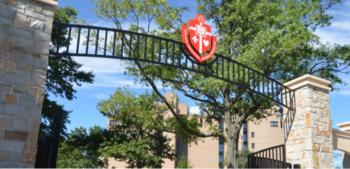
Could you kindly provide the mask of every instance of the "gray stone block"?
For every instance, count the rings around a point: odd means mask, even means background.
[[[38,30],[36,30],[34,34],[34,40],[36,40],[43,41],[41,40],[46,41],[50,41],[51,37],[51,35],[42,31]]]
[[[41,54],[46,54],[46,56],[49,52],[49,41],[39,41],[41,42],[36,42],[34,45],[34,51],[35,51]]]
[[[21,163],[15,162],[9,162],[3,161],[5,162],[0,162],[0,168],[21,168]]]
[[[30,17],[44,21],[45,19],[45,15],[40,13],[35,12],[30,10],[25,9],[25,15],[29,16]]]
[[[32,96],[25,94],[20,94],[18,98],[17,104],[18,103],[20,105],[31,105],[34,101],[35,103],[35,98],[32,97]]]
[[[15,14],[14,21],[14,26],[18,28],[21,28],[25,30],[29,28],[28,16],[24,15],[25,14],[19,13],[18,12]]]
[[[43,9],[43,14],[44,14],[49,17],[53,17],[54,16],[54,12],[50,9],[51,10],[46,9],[44,11]]]
[[[16,152],[21,153],[23,150],[24,146],[24,142],[18,141],[14,141],[2,140],[0,143],[0,151]]]
[[[22,106],[15,105],[11,104],[0,104],[0,110],[3,115],[20,115],[24,116],[25,115],[30,115],[30,114],[27,109],[26,107]],[[34,102],[33,105],[35,104]]]
[[[11,19],[13,18],[16,11],[16,9],[15,8],[11,6],[5,5],[2,3],[0,3],[0,16]]]
[[[21,52],[22,57],[30,56],[31,52],[32,52],[33,44],[31,40],[30,39],[26,39],[17,37],[13,37],[14,43],[10,51],[12,52],[16,51],[17,52]],[[24,61],[23,59],[22,61]]]
[[[35,3],[31,1],[28,2],[27,0],[26,6],[26,10],[34,12],[35,10]]]
[[[11,129],[11,116],[7,115],[1,115],[0,113],[0,129],[2,130],[7,129]]]
[[[12,20],[8,18],[2,17],[0,17],[0,23],[3,25],[11,25],[12,24]],[[0,32],[1,34],[1,30]]]
[[[30,119],[26,118],[27,117],[17,116],[12,116],[11,122],[12,124],[12,129],[22,131],[28,131],[29,129],[28,123],[30,122]]]
[[[10,73],[12,74],[6,74],[2,75],[1,80],[0,78],[1,82],[2,82],[10,84],[20,84],[27,83],[29,79],[28,76],[28,74],[14,73]],[[17,75],[19,76],[14,78],[14,76],[15,76]]]
[[[13,162],[17,162],[15,161],[21,160],[22,156],[23,156],[22,153],[18,152],[12,152],[8,153],[9,155],[9,160],[7,161]]]
[[[9,27],[5,29],[5,32],[9,34],[10,35],[22,38],[29,40],[33,38],[33,32],[31,31],[18,28],[13,27]]]
[[[6,93],[4,92],[8,93],[6,92],[10,93],[12,90],[12,86],[11,85],[7,83],[2,83],[1,81],[1,77],[0,79],[0,93]]]
[[[17,4],[17,9],[24,9],[26,6],[26,4],[22,1],[18,1]]]
[[[43,8],[42,7],[37,5],[36,7],[35,5],[35,12],[40,13],[44,12],[43,11]]]

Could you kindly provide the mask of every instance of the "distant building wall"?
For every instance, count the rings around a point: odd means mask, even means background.
[[[13,168],[22,167],[34,167],[37,147],[37,141],[40,122],[40,117],[44,95],[44,89],[46,77],[46,71],[48,64],[48,59],[49,45],[51,38],[51,32],[54,13],[56,6],[56,1],[50,0],[0,0],[0,168],[5,167]]]
[[[333,142],[334,148],[335,150],[339,150],[343,152],[344,152],[343,167],[346,168],[350,168],[350,131],[343,131],[335,129],[333,129]]]
[[[248,131],[247,135],[248,139],[248,146],[249,152],[254,152],[265,149],[270,147],[284,144],[284,138],[283,127],[281,123],[281,118],[278,112],[276,111],[277,112],[272,112],[272,115],[262,119],[253,121],[249,121],[247,125]]]
[[[219,166],[219,141],[217,138],[209,137],[207,138],[200,138],[195,142],[188,145],[188,162],[192,168],[218,168]],[[208,125],[203,124],[202,132],[203,131],[208,131]]]

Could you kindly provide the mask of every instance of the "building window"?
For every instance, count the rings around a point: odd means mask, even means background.
[[[247,130],[247,123],[243,123],[242,128],[243,126],[243,130]]]
[[[223,131],[224,127],[224,123],[222,122],[220,122],[219,125],[219,130],[222,131]]]
[[[219,144],[219,151],[224,151],[224,144]]]
[[[251,148],[254,149],[255,147],[255,143],[251,143]]]
[[[247,123],[243,123],[242,127],[243,129],[243,134],[246,134],[247,132]]]
[[[251,132],[251,138],[254,138],[255,136],[255,132]]]
[[[224,137],[219,137],[219,144],[224,144],[225,142]]]
[[[278,121],[271,121],[270,126],[273,127],[278,127],[279,125],[278,126]]]
[[[243,142],[242,150],[247,150],[248,149],[247,144],[247,142]]]
[[[241,138],[242,141],[247,141],[247,135],[242,135]]]
[[[223,168],[224,154],[224,144],[219,144],[219,168],[222,169]]]

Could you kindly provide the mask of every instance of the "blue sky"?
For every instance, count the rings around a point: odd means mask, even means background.
[[[133,91],[137,94],[147,91],[151,91],[149,87],[145,86],[134,81],[134,78],[124,74],[124,67],[122,62],[118,60],[89,58],[76,58],[74,59],[83,65],[82,70],[93,71],[95,75],[95,84],[84,84],[80,87],[76,87],[76,99],[69,101],[59,98],[54,98],[68,110],[72,111],[70,118],[71,123],[67,126],[69,131],[77,127],[89,127],[96,125],[106,127],[107,119],[100,114],[97,109],[97,103],[107,98],[117,87],[125,87]],[[350,44],[350,14],[348,11],[350,8],[350,2],[346,1],[345,3],[334,6],[329,12],[334,18],[330,27],[316,30],[316,34],[319,35],[322,43],[339,44]],[[331,111],[334,127],[336,127],[336,123],[338,123],[350,120],[350,112],[348,108],[350,101],[350,86],[342,85],[338,85],[338,90],[331,93]],[[78,18],[83,20],[92,25],[106,26],[110,26],[106,21],[97,17],[94,11],[94,4],[89,0],[59,0],[59,6],[70,6],[78,10]],[[196,12],[196,0],[190,0],[182,1],[170,0],[169,4],[177,6],[185,5],[191,9],[183,16],[185,21],[186,19],[194,17]],[[194,102],[184,97],[180,96],[181,101],[189,103],[192,111],[197,111]],[[350,83],[350,75],[342,76],[344,80]]]

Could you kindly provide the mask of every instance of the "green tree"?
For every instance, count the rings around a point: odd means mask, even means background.
[[[77,128],[72,131],[69,135],[60,145],[59,153],[57,163],[57,168],[99,168],[105,166],[105,161],[100,158],[101,154],[98,150],[103,143],[105,138],[108,138],[108,131],[97,126],[94,126],[88,130],[84,128]]]
[[[93,74],[90,72],[85,72],[78,69],[82,66],[73,60],[70,56],[59,56],[49,55],[46,81],[44,98],[41,117],[40,136],[47,135],[54,138],[51,142],[54,148],[49,150],[55,155],[60,139],[67,135],[66,130],[66,126],[69,122],[69,111],[65,110],[63,106],[59,104],[51,98],[49,96],[61,97],[70,100],[74,98],[75,91],[73,87],[75,85],[79,86],[83,83],[93,83]],[[74,9],[67,7],[63,8],[58,8],[54,18],[51,39],[52,47],[50,47],[49,51],[56,50],[56,46],[64,46],[68,44],[69,40],[65,36],[66,32],[67,32],[65,24],[75,21],[77,13]]]
[[[68,119],[69,111],[64,110],[63,106],[59,105],[49,97],[50,94],[55,96],[62,97],[69,100],[73,100],[75,91],[74,86],[75,85],[79,86],[83,83],[92,83],[94,75],[90,72],[85,72],[78,69],[82,66],[73,60],[70,56],[59,56],[49,55],[49,65],[48,65],[45,91],[45,96],[43,104],[42,113],[42,117],[41,130],[45,129],[52,132],[53,128],[52,124],[56,117],[57,117],[57,113],[62,113],[62,118],[60,123],[61,128],[60,133],[62,136],[66,135],[66,124],[70,122]],[[62,8],[58,8],[55,15],[54,19],[52,32],[51,36],[52,48],[49,50],[57,50],[55,46],[64,46],[68,44],[69,40],[64,36],[67,31],[65,24],[75,21],[77,13],[73,8],[67,7]],[[58,112],[58,108],[60,109]]]
[[[274,1],[268,0],[254,1],[256,0],[236,1],[210,0],[198,0],[198,9],[215,23],[218,39],[218,48],[217,52],[233,59],[237,60],[258,70],[267,76],[273,77],[281,82],[287,81],[307,73],[331,80],[334,84],[343,82],[338,74],[347,73],[350,58],[348,46],[331,46],[319,43],[319,37],[314,33],[314,29],[330,25],[330,17],[325,11],[340,0],[325,0],[302,0],[298,1],[288,0],[280,0]],[[243,123],[252,119],[261,118],[268,115],[266,109],[270,109],[275,104],[247,90],[241,86],[237,86],[211,78],[204,78],[200,75],[183,70],[162,66],[156,66],[135,61],[128,64],[128,73],[135,76],[140,81],[149,84],[167,106],[177,119],[178,123],[192,135],[201,137],[218,136],[223,136],[228,147],[225,153],[226,162],[224,166],[238,168],[238,146],[239,132]],[[140,0],[128,1],[106,0],[94,0],[99,16],[110,20],[119,28],[125,28],[126,22],[131,23],[130,29],[140,32],[155,34],[179,40],[179,29],[181,22],[181,13],[183,9],[168,7],[167,1],[144,1]],[[213,124],[211,133],[201,133],[197,128],[200,126],[190,126],[181,120],[172,109],[172,105],[168,103],[156,85],[156,81],[161,81],[163,85],[176,89],[191,99],[198,101],[205,116],[203,116],[209,124]],[[157,25],[159,29],[155,30],[144,29],[143,25]],[[224,122],[225,129],[218,133],[216,124]],[[143,9],[156,9],[157,12],[151,12]]]
[[[109,128],[110,138],[106,140],[100,150],[100,151],[105,158],[112,157],[124,161],[131,167],[143,168],[144,167],[161,168],[161,164],[163,163],[163,158],[174,159],[174,154],[173,149],[169,144],[169,139],[164,134],[165,131],[172,132],[171,126],[167,124],[167,120],[163,120],[164,105],[160,104],[159,98],[154,94],[142,94],[138,96],[134,96],[133,94],[122,89],[117,89],[116,92],[108,99],[98,104],[99,109],[103,115],[107,116],[110,122]]]

